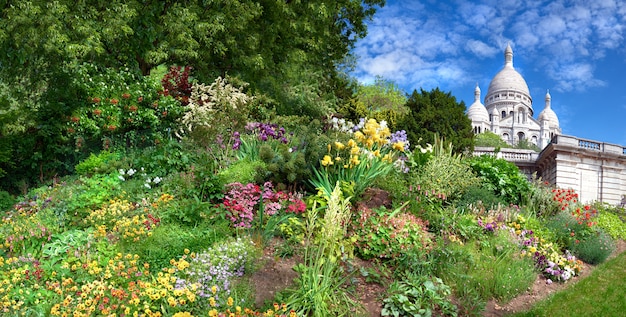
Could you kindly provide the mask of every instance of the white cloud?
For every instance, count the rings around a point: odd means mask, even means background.
[[[468,74],[476,74],[481,69],[475,59],[492,59],[499,56],[508,41],[512,43],[516,52],[524,52],[524,64],[544,73],[554,81],[554,87],[562,91],[581,90],[606,85],[595,73],[595,62],[605,57],[608,50],[625,47],[626,21],[626,1],[616,0],[560,0],[552,1],[530,0],[522,2],[515,0],[486,0],[470,2],[461,1],[457,3],[430,1],[388,1],[387,6],[380,10],[369,27],[367,37],[357,43],[355,52],[360,58],[355,75],[359,78],[370,78],[379,75],[395,81],[406,80],[406,85],[433,83],[444,87],[467,82],[475,82],[477,78],[466,78]],[[443,81],[452,81],[442,86]]]
[[[584,90],[589,87],[598,87],[606,85],[604,81],[594,78],[592,65],[587,63],[573,63],[569,64],[566,64],[556,68],[549,72],[550,76],[556,79],[558,83],[556,89],[560,91],[571,91],[575,90],[579,91]]]
[[[500,50],[497,49],[488,45],[482,41],[470,39],[467,43],[467,49],[474,54],[479,57],[483,58],[493,56],[499,52]]]

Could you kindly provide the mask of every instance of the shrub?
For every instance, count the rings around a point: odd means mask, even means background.
[[[545,218],[554,216],[563,209],[559,200],[559,196],[555,197],[556,191],[546,182],[542,182],[541,179],[534,179],[531,184],[529,192],[526,195],[524,207],[526,211],[533,213],[539,217]],[[572,200],[574,197],[570,197]]]
[[[207,142],[206,137],[213,136],[228,131],[226,130],[236,131],[240,129],[247,123],[251,102],[254,98],[243,92],[244,86],[236,87],[231,84],[227,78],[218,77],[214,82],[209,85],[194,83],[191,89],[191,96],[190,101],[187,107],[188,109],[181,119],[182,129],[178,132],[180,136],[185,135],[190,136],[192,140],[200,144],[205,145],[213,141]]]
[[[610,236],[601,230],[597,230],[594,234],[589,235],[582,239],[572,245],[572,252],[581,260],[589,264],[595,265],[604,262],[613,251],[615,249],[615,245]]]
[[[254,183],[258,180],[257,176],[258,170],[264,170],[266,164],[261,161],[246,158],[237,161],[227,168],[222,170],[218,174],[222,182],[227,183]]]
[[[523,202],[523,198],[530,189],[530,185],[525,175],[522,174],[516,165],[503,159],[488,155],[483,155],[478,157],[472,157],[469,163],[476,174],[483,179],[485,186],[510,203],[518,205]]]
[[[597,222],[597,226],[609,235],[615,240],[619,239],[626,240],[626,224],[621,220],[619,216],[613,213],[606,211],[601,211],[595,219]]]
[[[365,259],[377,258],[384,259],[395,259],[406,253],[425,253],[430,246],[430,238],[427,232],[427,227],[428,223],[411,214],[404,212],[399,208],[394,211],[387,210],[384,206],[373,210],[368,209],[360,210],[359,214],[352,219],[352,229],[356,242],[356,249],[358,254]]]
[[[467,189],[455,204],[458,207],[463,210],[469,209],[468,207],[475,204],[479,203],[483,206],[488,209],[493,209],[500,205],[506,205],[506,202],[500,197],[494,194],[494,192],[484,186],[472,186]]]
[[[4,211],[12,207],[16,201],[16,199],[9,193],[5,191],[0,190],[0,211]]]
[[[90,156],[75,166],[76,173],[80,175],[86,176],[90,176],[96,174],[108,174],[113,172],[123,167],[122,154],[117,152],[103,151],[96,155],[92,153]]]
[[[450,301],[451,290],[449,286],[445,285],[441,279],[436,277],[432,278],[424,276],[412,274],[408,274],[402,281],[395,281],[390,285],[387,296],[383,301],[383,307],[381,312],[381,316],[430,316],[435,312],[439,312],[444,316],[457,316],[457,307]]]
[[[452,153],[452,143],[447,147],[443,145],[443,141],[438,139],[435,143],[432,156],[416,173],[413,183],[419,184],[425,189],[434,191],[447,197],[452,200],[457,199],[466,191],[470,188],[479,184],[479,180],[474,174],[470,167],[461,155]]]

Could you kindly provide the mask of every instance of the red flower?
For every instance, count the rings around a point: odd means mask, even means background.
[[[115,105],[116,105],[120,102],[118,100],[113,98],[113,99],[110,100],[111,103]]]
[[[130,98],[130,94],[128,93],[124,93],[122,96],[123,99],[129,99]]]

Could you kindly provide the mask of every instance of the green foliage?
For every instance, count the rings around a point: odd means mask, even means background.
[[[500,204],[505,205],[506,203],[503,199],[495,195],[493,191],[481,185],[477,186],[472,186],[467,189],[455,204],[457,206],[460,208],[465,208],[473,204],[481,203],[485,207],[489,209],[496,207]]]
[[[437,138],[433,147],[434,150],[432,155],[425,164],[420,167],[415,174],[413,183],[420,184],[424,189],[431,190],[437,193],[445,196],[452,200],[458,199],[465,192],[470,188],[479,185],[479,180],[473,172],[467,161],[463,159],[461,155],[452,153],[453,148],[451,142],[447,148],[442,140]]]
[[[454,242],[446,247],[451,249],[446,253],[448,257],[438,261],[449,261],[446,265],[444,270],[440,269],[445,281],[453,286],[466,284],[471,288],[477,290],[482,300],[487,300],[494,297],[503,301],[507,301],[524,292],[530,287],[536,278],[536,274],[532,258],[519,256],[518,245],[513,241],[509,231],[502,230],[493,235],[479,241],[471,241],[462,245]],[[456,249],[457,253],[451,253]],[[449,258],[450,254],[455,258]]]
[[[377,258],[382,259],[397,259],[407,253],[414,253],[421,254],[426,252],[430,246],[431,242],[427,230],[427,224],[423,221],[415,216],[402,211],[402,207],[392,211],[382,207],[372,210],[367,209],[361,210],[359,214],[354,216],[352,220],[352,227],[353,233],[356,238],[356,250],[360,257],[367,259]]]
[[[0,191],[0,211],[4,211],[9,209],[10,208],[15,204],[16,200],[11,194],[5,191]]]
[[[227,221],[213,223],[206,223],[191,230],[189,227],[176,224],[163,224],[154,228],[151,236],[134,243],[126,245],[125,252],[138,254],[145,261],[151,264],[150,269],[153,272],[158,272],[170,265],[170,260],[178,257],[183,254],[185,249],[194,250],[201,250],[209,247],[218,241],[222,241],[230,235],[229,224]]]
[[[561,205],[558,200],[554,199],[555,195],[553,191],[553,187],[539,179],[534,178],[530,185],[529,191],[524,199],[525,204],[524,205],[525,210],[538,216],[548,218],[555,215],[561,211]]]
[[[191,167],[193,157],[191,153],[185,149],[185,144],[179,141],[172,139],[168,139],[167,141],[157,145],[145,148],[141,151],[137,151],[130,153],[129,158],[131,165],[137,169],[142,169],[150,176],[157,176],[162,177],[177,172],[185,171]]]
[[[239,160],[234,163],[229,167],[220,171],[219,176],[223,183],[229,183],[238,182],[244,184],[250,183],[254,183],[258,180],[257,175],[259,170],[263,171],[265,167],[265,163],[259,160],[252,160],[247,158],[245,159]]]
[[[197,225],[210,216],[219,215],[223,214],[224,212],[221,213],[210,203],[202,201],[198,198],[193,198],[189,199],[178,199],[169,203],[167,206],[160,209],[158,214],[164,223],[171,223],[193,227]]]
[[[399,124],[398,129],[406,130],[411,144],[425,146],[427,143],[434,144],[435,140],[434,134],[436,133],[449,142],[453,144],[453,151],[456,153],[461,153],[467,150],[473,150],[474,135],[472,131],[471,122],[465,113],[465,106],[464,102],[457,103],[456,98],[449,93],[445,93],[436,88],[429,92],[421,90],[421,93],[414,91],[407,101],[406,105],[410,110],[409,114]]]
[[[523,198],[530,190],[530,185],[528,181],[515,164],[500,158],[496,158],[489,155],[484,155],[477,157],[472,157],[469,163],[476,174],[483,179],[485,186],[493,191],[497,195],[501,197],[510,203],[518,205],[523,202]]]
[[[113,172],[122,167],[122,154],[118,152],[103,151],[97,154],[92,153],[89,157],[77,164],[75,168],[77,175],[88,176],[96,174],[108,174]]]
[[[436,277],[432,278],[424,276],[412,274],[408,274],[402,281],[395,281],[389,286],[388,295],[383,301],[383,308],[381,312],[381,316],[409,316],[413,317],[432,316],[433,312],[439,312],[444,316],[457,316],[457,309],[450,299],[451,291],[450,287],[443,283],[441,279]]]
[[[615,240],[621,239],[622,240],[626,240],[626,223],[623,222],[619,216],[610,212],[601,210],[603,211],[599,211],[598,216],[594,219],[596,222],[598,227],[600,228],[609,235]]]
[[[572,246],[572,253],[583,262],[594,265],[604,262],[615,249],[615,245],[611,237],[602,230],[596,230],[595,233],[585,237],[577,243],[575,242]]]
[[[346,225],[350,216],[350,200],[341,198],[341,190],[337,184],[330,196],[324,197],[328,203],[324,211],[324,225],[319,228],[316,224],[318,220],[318,207],[315,203],[307,213],[304,262],[297,265],[294,269],[300,275],[295,281],[295,287],[290,289],[286,304],[299,315],[317,317],[354,315],[357,304],[344,287],[349,280],[342,268],[341,259],[337,254],[341,254],[342,242],[346,233]],[[320,239],[316,239],[319,235]]]
[[[498,149],[503,148],[507,148],[512,147],[501,138],[501,137],[494,133],[490,131],[485,131],[485,132],[475,135],[475,147],[492,147]]]

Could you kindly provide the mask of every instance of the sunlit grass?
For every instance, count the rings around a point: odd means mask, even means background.
[[[563,291],[559,292],[540,302],[534,306],[531,310],[511,315],[515,317],[530,316],[548,316],[552,317],[565,316],[623,316],[626,309],[626,295],[624,290],[626,289],[626,251],[615,258],[600,265],[586,278],[582,280]]]

